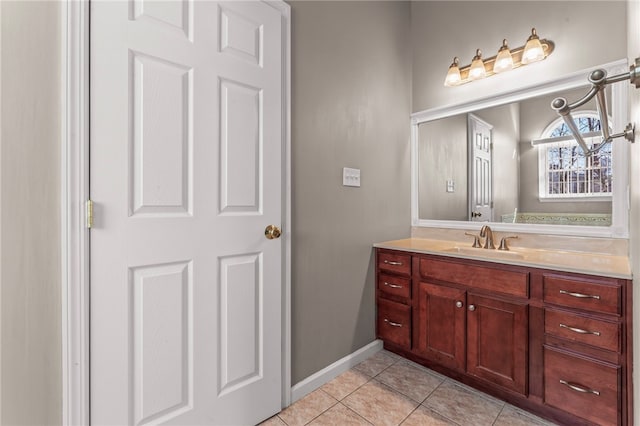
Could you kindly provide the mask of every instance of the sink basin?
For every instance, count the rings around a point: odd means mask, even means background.
[[[457,253],[463,255],[475,256],[479,257],[490,258],[494,258],[508,260],[520,260],[525,258],[521,253],[510,251],[505,251],[492,249],[488,249],[469,247],[453,247],[446,249],[442,251],[452,253]]]

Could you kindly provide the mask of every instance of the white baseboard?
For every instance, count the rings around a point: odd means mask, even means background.
[[[376,340],[371,343],[337,361],[294,385],[291,390],[291,401],[292,403],[302,398],[349,369],[373,355],[383,348],[383,344],[381,340]]]

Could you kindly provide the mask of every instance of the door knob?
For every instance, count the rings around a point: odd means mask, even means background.
[[[471,304],[473,305],[469,305],[468,308],[469,311],[475,311],[476,309],[475,305]]]
[[[274,225],[268,225],[265,229],[265,237],[268,239],[276,239],[280,237],[281,233],[281,232],[280,228]]]
[[[456,301],[455,307],[456,306],[458,308],[462,308],[463,306],[463,302],[461,301]]]
[[[477,217],[481,217],[482,215],[482,213],[481,212],[473,211],[471,213],[471,217],[473,218]]]

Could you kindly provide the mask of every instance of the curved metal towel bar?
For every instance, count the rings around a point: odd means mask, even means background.
[[[635,127],[631,122],[626,126],[624,131],[614,134],[610,134],[608,120],[606,94],[605,90],[606,85],[628,80],[637,88],[640,88],[640,58],[636,58],[634,62],[630,67],[630,71],[607,78],[607,74],[605,70],[601,69],[597,69],[590,74],[588,79],[592,86],[588,93],[579,100],[569,104],[566,98],[562,97],[555,98],[551,103],[551,107],[561,116],[585,154],[589,156],[599,151],[605,144],[610,142],[616,138],[623,137],[630,142],[634,142]],[[595,95],[596,98],[597,108],[600,118],[602,137],[602,142],[598,147],[590,149],[582,137],[571,114],[571,111],[589,102]]]

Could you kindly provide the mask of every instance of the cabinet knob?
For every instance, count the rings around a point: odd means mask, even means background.
[[[475,311],[476,309],[475,305],[471,304],[473,305],[469,305],[468,310],[471,311]]]
[[[458,308],[462,308],[463,306],[463,302],[461,301],[456,301],[455,306]]]

